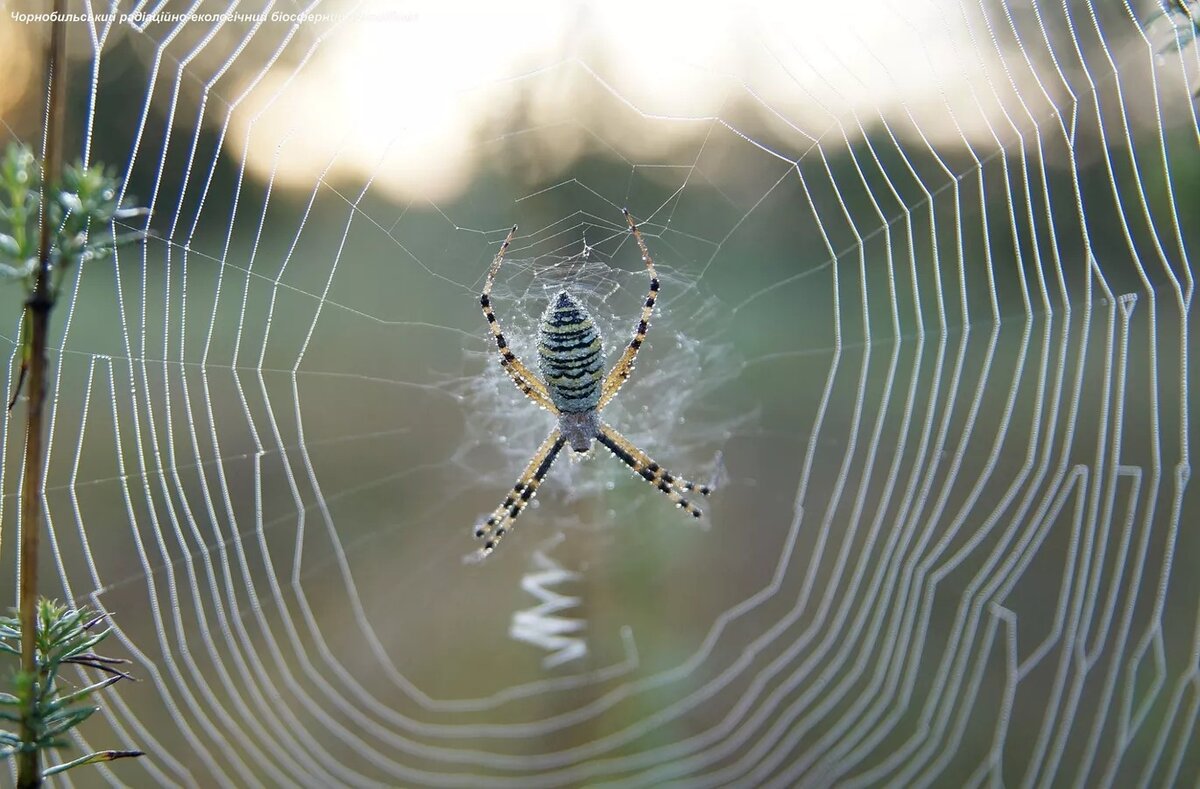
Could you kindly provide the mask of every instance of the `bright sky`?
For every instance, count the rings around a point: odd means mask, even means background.
[[[399,198],[443,199],[459,193],[497,146],[485,144],[509,133],[535,150],[539,176],[566,168],[582,151],[610,149],[634,161],[658,161],[675,149],[694,151],[714,115],[726,116],[737,103],[753,108],[759,125],[743,130],[768,145],[796,154],[814,138],[837,146],[844,132],[852,138],[884,116],[902,133],[913,134],[913,120],[933,142],[991,135],[998,121],[998,95],[1007,103],[1011,88],[986,27],[978,17],[967,23],[959,0],[870,3],[869,12],[851,13],[847,4],[797,0],[701,4],[670,2],[528,2],[514,3],[418,3],[357,6],[360,13],[380,13],[378,20],[352,15],[329,32],[314,56],[298,69],[292,60],[264,75],[247,69],[242,83],[257,83],[235,116],[233,151],[247,147],[250,169],[283,185],[310,186],[323,171],[328,182],[357,182],[374,175],[373,187]]]
[[[999,3],[985,18],[977,3],[960,0],[886,0],[857,4],[810,0],[746,0],[734,4],[644,0],[635,5],[604,0],[519,0],[515,2],[403,2],[332,0],[317,9],[337,19],[305,23],[273,66],[265,66],[289,28],[286,21],[268,21],[255,39],[238,51],[249,23],[230,23],[204,47],[213,22],[190,22],[161,61],[157,91],[172,90],[180,61],[196,79],[180,81],[181,90],[197,90],[217,74],[205,120],[213,129],[225,126],[229,106],[235,107],[224,149],[260,178],[274,177],[277,186],[310,188],[318,176],[335,185],[358,185],[373,177],[372,187],[397,199],[447,199],[461,193],[490,158],[507,152],[518,157],[507,170],[529,170],[529,182],[561,175],[583,154],[618,155],[636,163],[685,162],[713,129],[712,118],[736,119],[738,131],[787,157],[798,157],[818,138],[824,147],[842,145],[885,120],[896,134],[940,144],[1011,144],[1020,132],[1046,121],[1068,93],[1037,27],[1023,16],[1020,46]],[[0,117],[8,132],[29,137],[39,109],[30,89],[41,77],[37,27],[0,13]],[[116,24],[103,44],[109,50],[127,35],[149,67],[158,43],[175,35],[174,23],[161,21],[141,32]],[[73,58],[92,58],[92,41],[85,25],[75,24],[68,35]],[[1142,92],[1133,90],[1124,99],[1132,108]]]
[[[6,134],[14,134],[21,131],[10,124],[9,119],[13,118],[33,84],[35,72],[40,73],[41,65],[35,63],[38,42],[25,25],[21,25],[0,12],[0,73],[4,73],[4,79],[0,79],[0,127]]]

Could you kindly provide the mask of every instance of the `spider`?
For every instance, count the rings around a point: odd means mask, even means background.
[[[588,452],[595,440],[681,508],[698,519],[703,513],[682,495],[692,491],[708,497],[711,488],[672,475],[600,418],[600,414],[630,376],[639,350],[645,340],[660,286],[651,256],[636,223],[626,208],[622,212],[638,245],[650,277],[650,286],[633,336],[613,368],[605,377],[601,336],[586,308],[565,289],[552,298],[541,320],[538,346],[539,364],[544,384],[510,349],[491,305],[490,295],[496,275],[518,227],[512,227],[491,266],[480,301],[500,356],[500,365],[523,394],[555,416],[559,422],[536,451],[509,494],[487,520],[475,528],[475,538],[485,540],[477,555],[478,560],[489,556],[526,507],[565,445],[581,455]]]

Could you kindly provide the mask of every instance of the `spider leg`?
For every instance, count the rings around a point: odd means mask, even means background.
[[[492,553],[497,544],[510,529],[536,493],[537,489],[550,470],[566,441],[556,427],[539,447],[504,501],[486,521],[475,527],[475,537],[486,541],[475,556],[482,560]]]
[[[639,457],[644,464],[646,469],[657,476],[650,480],[657,488],[659,480],[665,482],[681,494],[689,492],[694,492],[708,498],[712,491],[712,486],[705,484],[699,484],[674,475],[660,466],[639,449],[630,441],[610,426],[604,423],[610,437],[623,443],[623,449],[635,457]],[[635,468],[639,475],[646,478],[642,472]]]
[[[642,257],[650,277],[650,287],[633,337],[604,381],[598,408],[604,408],[631,375],[638,352],[645,339],[648,330],[649,322],[657,297],[660,285],[652,258],[635,222],[626,208],[622,210],[641,252]]]
[[[528,397],[538,405],[554,414],[558,414],[558,410],[553,404],[545,386],[529,368],[525,366],[509,348],[498,320],[491,306],[490,296],[495,277],[503,261],[503,257],[518,228],[514,225],[494,259],[489,271],[480,299],[482,310],[494,338],[500,358],[500,364],[517,387]]]
[[[656,463],[645,453],[605,422],[601,427],[596,439],[636,473],[666,495],[679,507],[698,519],[703,513],[683,496],[681,491],[694,491],[706,496],[710,493],[710,487],[693,483],[674,476]]]

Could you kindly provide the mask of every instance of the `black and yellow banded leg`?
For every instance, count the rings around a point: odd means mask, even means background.
[[[633,337],[603,383],[601,396],[598,407],[602,409],[609,403],[632,373],[637,354],[645,339],[660,287],[653,260],[634,220],[626,208],[622,210],[639,247],[650,278],[649,290]]]
[[[609,426],[609,434],[624,442],[632,452],[644,459],[647,463],[646,469],[654,475],[649,481],[657,487],[659,481],[665,482],[681,494],[694,493],[708,497],[712,491],[712,486],[705,484],[700,484],[674,475],[653,461],[627,439]],[[638,474],[646,478],[640,471]]]
[[[535,494],[542,481],[546,477],[566,441],[556,427],[539,447],[506,498],[487,520],[476,527],[475,536],[485,542],[476,555],[478,559],[486,558],[495,549],[496,545],[511,528]]]
[[[521,391],[538,405],[554,414],[559,413],[550,398],[545,386],[516,356],[509,348],[497,317],[491,305],[491,292],[495,277],[502,263],[504,256],[518,228],[514,225],[494,259],[488,274],[480,300],[482,309],[495,341],[501,365],[514,383]]]
[[[602,424],[597,440],[636,473],[668,497],[675,504],[697,518],[702,515],[702,511],[696,507],[682,495],[681,490],[694,491],[706,496],[710,491],[708,487],[689,482],[673,475],[656,463],[645,453],[607,424]]]
[[[698,484],[669,474],[664,472],[666,481],[676,489],[682,492],[695,492],[706,497],[711,493],[712,489],[709,485]]]

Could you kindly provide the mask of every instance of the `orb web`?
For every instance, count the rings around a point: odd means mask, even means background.
[[[1198,151],[1196,5],[929,1],[858,11],[771,2],[706,14],[648,8],[633,32],[619,10],[524,7],[502,15],[310,5],[328,17],[272,19],[276,5],[168,4],[76,28],[72,124],[85,159],[119,165],[130,195],[149,208],[146,244],[77,271],[56,311],[46,468],[47,592],[114,613],[113,651],[131,658],[140,683],[111,688],[78,745],[143,748],[148,757],[77,774],[79,783],[182,785],[812,786],[1037,784],[1154,785],[1195,782],[1196,587],[1186,570],[1197,549],[1189,450],[1191,307]],[[699,526],[605,454],[556,466],[533,507],[487,563],[464,567],[474,523],[497,504],[552,424],[501,372],[477,299],[491,259],[512,223],[522,227],[492,294],[511,346],[529,363],[544,303],[563,286],[581,298],[601,328],[609,361],[631,334],[648,280],[619,211],[626,205],[641,222],[664,287],[637,370],[605,418],[674,473],[720,482]],[[3,524],[15,524],[23,429],[18,410],[3,417]],[[15,318],[7,335],[11,387],[19,354]]]

